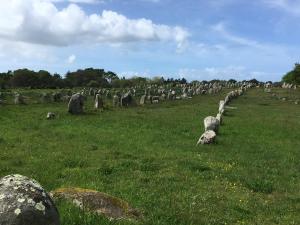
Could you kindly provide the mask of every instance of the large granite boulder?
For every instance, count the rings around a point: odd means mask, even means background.
[[[19,175],[9,175],[0,179],[0,225],[59,225],[60,223],[59,214],[51,198],[45,191],[38,182],[32,179]]]
[[[83,95],[82,95],[79,93],[72,95],[72,97],[70,99],[68,106],[68,112],[72,114],[79,114],[83,113],[84,99]]]

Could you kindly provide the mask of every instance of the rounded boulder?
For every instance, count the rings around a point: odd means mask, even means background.
[[[0,225],[60,225],[59,214],[57,209],[54,203],[50,197],[45,191],[40,184],[36,181],[27,177],[20,175],[9,175],[0,179]]]

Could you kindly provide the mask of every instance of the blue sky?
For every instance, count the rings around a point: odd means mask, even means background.
[[[178,78],[183,77],[192,80],[228,79],[233,78],[240,80],[255,78],[262,80],[279,80],[283,74],[292,69],[295,62],[299,62],[299,36],[300,0],[255,0],[251,1],[243,0],[179,0],[13,0],[0,3],[0,72],[20,68],[28,68],[36,70],[46,69],[53,73],[57,72],[63,75],[67,72],[87,67],[102,68],[113,71],[122,76],[161,76]]]

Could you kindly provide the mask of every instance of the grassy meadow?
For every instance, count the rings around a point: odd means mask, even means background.
[[[296,105],[289,99],[300,99],[300,91],[277,89],[273,90],[283,97],[288,97],[288,101],[283,101],[260,89],[254,88],[231,103],[232,108],[227,110],[215,144],[207,146],[195,146],[204,129],[203,120],[208,115],[216,115],[219,101],[224,98],[228,90],[216,95],[197,96],[190,100],[176,101],[131,108],[115,108],[109,107],[103,112],[95,111],[92,107],[93,103],[91,97],[86,104],[86,114],[78,116],[68,115],[66,103],[32,104],[17,106],[11,104],[0,106],[0,177],[10,174],[17,173],[34,178],[40,182],[47,191],[62,187],[78,187],[98,190],[123,199],[142,212],[145,218],[140,222],[110,221],[106,218],[82,212],[68,203],[62,201],[57,203],[63,225],[137,224],[170,225],[233,224],[251,224],[266,225],[270,224],[295,225],[300,224],[300,105]],[[47,112],[54,112],[58,117],[54,120],[45,120]]]

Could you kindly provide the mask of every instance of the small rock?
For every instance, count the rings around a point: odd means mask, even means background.
[[[47,118],[48,120],[55,119],[56,115],[54,114],[56,113],[50,112],[47,113]]]
[[[199,139],[197,143],[197,145],[201,144],[203,145],[205,144],[209,144],[213,143],[216,137],[216,133],[214,132],[215,131],[209,130],[205,132]]]

